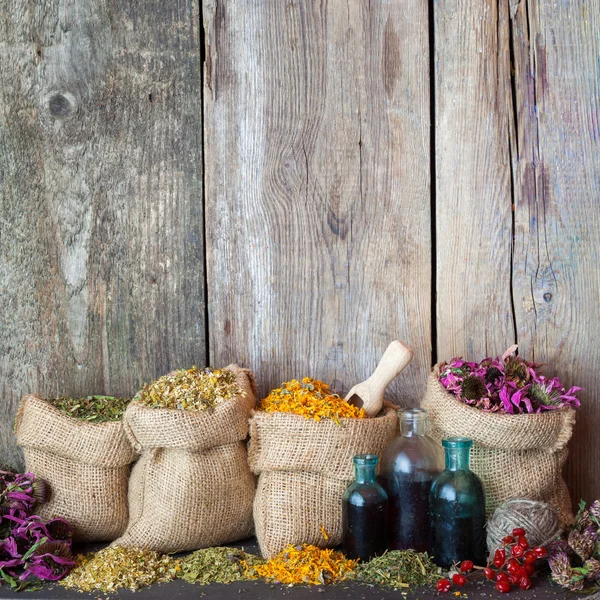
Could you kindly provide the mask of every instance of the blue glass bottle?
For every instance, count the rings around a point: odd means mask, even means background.
[[[342,502],[343,526],[343,537],[342,542],[343,550],[347,557],[366,561],[386,551],[386,524],[388,497],[384,489],[376,480],[376,468],[378,461],[377,455],[367,455],[354,456],[355,480],[345,491]]]
[[[446,468],[433,482],[430,495],[432,551],[435,563],[444,568],[449,568],[454,563],[468,559],[479,565],[486,565],[485,516],[485,497],[482,482],[469,468],[469,462],[472,440],[464,437],[453,437],[441,441],[445,451]]]
[[[389,549],[412,549],[422,552],[431,552],[430,533],[430,492],[433,481],[443,470],[443,455],[441,447],[426,435],[427,421],[427,414],[425,410],[412,408],[399,411],[400,429],[401,435],[393,440],[384,451],[381,462],[381,482],[389,497],[387,532]]]

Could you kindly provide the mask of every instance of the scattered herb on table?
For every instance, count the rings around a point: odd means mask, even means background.
[[[23,474],[6,471],[0,471],[0,516],[7,514],[20,519],[24,519],[29,515],[36,504],[42,504],[46,502],[48,493],[46,482],[42,479],[37,478],[30,472]],[[7,524],[12,526],[13,522]]]
[[[287,585],[320,585],[338,582],[348,577],[353,576],[357,561],[348,559],[340,552],[329,549],[323,549],[310,545],[294,546],[290,545],[279,554],[263,564],[245,565],[247,577],[251,579],[264,578],[269,582]]]
[[[95,395],[79,398],[72,398],[66,397],[48,400],[50,403],[69,416],[76,419],[97,423],[111,422],[121,420],[127,406],[131,400],[130,398]]]
[[[247,553],[240,549],[228,547],[215,547],[198,550],[181,559],[181,570],[178,576],[189,582],[204,585],[212,583],[220,583],[227,584],[237,581],[249,579],[255,565],[266,562],[258,556]]]
[[[561,586],[572,591],[578,591],[595,592],[600,590],[600,500],[594,500],[587,509],[585,502],[581,501],[574,525],[565,532],[563,539],[550,543],[548,547],[549,553],[548,561],[552,574],[552,579]]]
[[[337,394],[333,393],[328,385],[320,381],[307,377],[299,381],[295,379],[284,383],[278,388],[271,391],[269,395],[260,402],[258,409],[268,412],[284,412],[298,414],[319,421],[323,419],[331,419],[338,423],[340,418],[365,418],[364,410],[348,403]]]
[[[357,564],[355,579],[364,583],[393,588],[409,588],[435,584],[441,578],[441,570],[426,553],[420,553],[413,550],[391,550],[365,563]]]
[[[189,369],[178,370],[161,377],[149,384],[145,385],[135,399],[137,403],[153,408],[164,408],[194,411],[200,411],[212,408],[234,397],[244,393],[237,383],[235,374],[227,369],[217,369],[207,368],[200,370],[195,366]]]
[[[65,520],[58,518],[45,522],[39,516],[33,515],[22,518],[15,516],[14,508],[10,514],[2,516],[3,539],[0,543],[0,581],[8,584],[15,591],[26,589],[39,589],[40,581],[56,581],[65,576],[75,564],[71,549],[72,529]]]
[[[87,592],[98,590],[107,593],[123,587],[134,591],[151,584],[158,582],[166,582],[176,578],[181,568],[180,561],[169,556],[152,551],[116,546],[109,546],[97,552],[84,556],[80,554],[77,558],[77,565],[68,576],[59,583],[64,587]]]
[[[525,413],[536,413],[568,407],[579,408],[580,402],[575,394],[583,388],[574,386],[567,390],[557,377],[547,378],[539,372],[543,364],[527,361],[515,355],[517,347],[512,345],[501,358],[486,358],[479,363],[466,361],[459,357],[453,359],[448,363],[441,363],[439,370],[439,380],[446,390],[466,404],[487,412],[495,412],[512,414]]]

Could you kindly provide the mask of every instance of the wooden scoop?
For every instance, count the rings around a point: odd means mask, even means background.
[[[374,417],[379,413],[383,405],[384,393],[391,381],[411,362],[414,353],[412,349],[399,340],[395,340],[388,346],[374,372],[367,380],[354,386],[348,393],[344,399],[349,403],[364,408],[367,417]]]

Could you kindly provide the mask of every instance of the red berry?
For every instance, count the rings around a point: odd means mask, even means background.
[[[515,538],[513,536],[509,535],[508,535],[503,538],[502,539],[502,543],[506,545],[510,544],[515,542]]]
[[[457,573],[455,573],[452,577],[452,581],[455,585],[460,586],[464,586],[467,580],[465,576],[461,574]]]
[[[519,586],[520,588],[524,590],[529,590],[533,584],[528,576],[524,576],[520,579]]]
[[[488,567],[487,566],[484,570],[484,574],[487,579],[491,581],[496,581],[496,573],[492,568]]]
[[[474,566],[473,562],[470,560],[465,560],[461,562],[460,566],[460,570],[465,573],[467,573],[473,570]]]
[[[495,587],[499,592],[504,593],[510,592],[511,588],[511,584],[507,581],[503,580],[498,580]]]
[[[498,549],[495,551],[493,563],[494,565],[495,566],[499,568],[503,565],[506,558],[506,553],[504,549]]]
[[[520,575],[516,574],[511,574],[510,576],[509,574],[508,580],[511,585],[518,585],[521,579]]]
[[[536,570],[533,564],[525,564],[524,567],[526,571],[528,576],[531,576],[535,574]]]
[[[505,572],[498,572],[496,576],[497,581],[508,581],[509,578],[507,573]]]
[[[517,537],[526,535],[526,533],[525,529],[518,527],[520,528],[514,528],[512,532],[512,534],[516,539]]]
[[[437,582],[436,587],[437,591],[444,593],[450,591],[451,587],[451,582],[447,579],[441,579]]]
[[[519,536],[517,541],[518,545],[522,546],[526,550],[529,546],[527,538],[523,535],[524,536]]]
[[[545,547],[538,546],[533,549],[533,552],[537,558],[543,558],[547,555],[547,551]]]
[[[530,551],[525,552],[523,556],[525,564],[529,564],[531,565],[536,562],[537,558],[537,557],[534,552],[529,550]]]
[[[515,558],[511,558],[507,561],[506,566],[506,570],[509,574],[513,574],[517,573],[520,568],[520,564]]]
[[[524,548],[521,546],[517,544],[518,545],[513,546],[511,550],[511,553],[513,557],[521,557],[524,553]]]
[[[518,574],[521,577],[528,576],[529,574],[527,570],[524,565],[519,567]]]

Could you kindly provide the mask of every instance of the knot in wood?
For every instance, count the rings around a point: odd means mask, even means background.
[[[54,118],[61,119],[67,119],[73,116],[76,110],[76,102],[74,96],[67,92],[53,92],[48,96],[47,105],[49,112]]]

